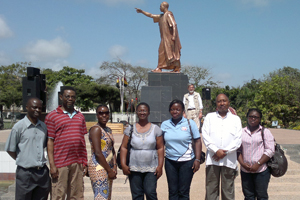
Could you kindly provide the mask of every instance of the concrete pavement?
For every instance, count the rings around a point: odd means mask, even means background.
[[[300,131],[281,129],[270,129],[275,138],[277,143],[281,144],[287,153],[287,155],[289,166],[287,174],[279,178],[272,177],[269,186],[269,191],[270,200],[296,200],[300,199],[300,158]],[[127,200],[131,199],[131,195],[128,180],[125,185],[124,182],[126,177],[122,174],[122,171],[118,170],[118,178],[114,181],[113,185],[112,200]],[[201,165],[200,169],[194,176],[191,187],[191,193],[190,195],[192,200],[204,199],[205,191],[205,165]],[[159,200],[168,200],[168,188],[165,173],[158,181],[157,191]],[[240,176],[238,176],[235,181],[235,195],[237,200],[243,199],[242,190],[240,180]],[[93,194],[89,178],[84,178],[85,184],[85,199],[93,199]],[[4,144],[11,130],[2,130],[0,133],[0,143]],[[115,141],[115,148],[118,149],[122,141],[123,135],[114,135]],[[3,200],[13,199],[11,193],[0,197]],[[87,148],[89,154],[90,152],[90,146],[86,136]],[[13,192],[13,186],[10,191]],[[290,158],[295,157],[294,160]]]

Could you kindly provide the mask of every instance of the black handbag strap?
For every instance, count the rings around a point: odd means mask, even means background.
[[[265,148],[264,132],[265,128],[263,125],[261,133],[264,147]],[[277,142],[276,144],[275,136],[274,138],[274,144],[276,147]]]
[[[130,128],[129,136],[128,143],[130,143],[132,138],[133,128],[134,125],[131,125],[131,130]]]
[[[192,142],[194,140],[193,135],[193,134],[190,123],[189,119],[187,119],[189,125],[190,133],[192,138]]]
[[[262,127],[262,129],[261,133],[264,147],[265,150],[265,144],[264,135],[264,131],[265,127]]]

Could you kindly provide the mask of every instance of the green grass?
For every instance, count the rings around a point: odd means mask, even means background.
[[[16,181],[12,180],[0,180],[0,187],[8,187],[14,183]]]
[[[11,129],[15,123],[16,122],[4,122],[4,129]]]

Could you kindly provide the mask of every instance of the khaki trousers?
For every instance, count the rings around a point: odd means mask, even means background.
[[[219,200],[220,182],[220,178],[221,180],[221,199],[224,200],[234,200],[235,198],[234,185],[234,180],[236,176],[237,171],[234,169],[223,166],[209,165],[207,166],[206,167],[206,195],[205,200]]]
[[[200,123],[199,116],[199,112],[198,112],[195,110],[188,110],[187,113],[187,119],[192,119],[196,123],[199,130],[200,130]]]
[[[57,179],[52,179],[52,184],[51,199],[54,200],[66,200],[64,199],[71,200],[69,199],[83,200],[84,198],[84,193],[83,172],[83,168],[82,164],[76,163],[71,164],[65,167],[58,168],[59,175]]]

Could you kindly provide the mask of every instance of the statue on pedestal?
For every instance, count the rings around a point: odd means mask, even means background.
[[[162,72],[162,69],[174,69],[170,72],[180,73],[181,66],[180,62],[181,48],[181,44],[179,38],[177,26],[175,19],[172,12],[168,10],[169,6],[168,2],[162,2],[160,6],[160,10],[164,13],[162,14],[155,15],[144,11],[136,7],[136,13],[141,13],[148,17],[153,18],[154,23],[159,23],[160,32],[161,40],[158,52],[158,64],[156,69],[152,70],[152,72]]]

